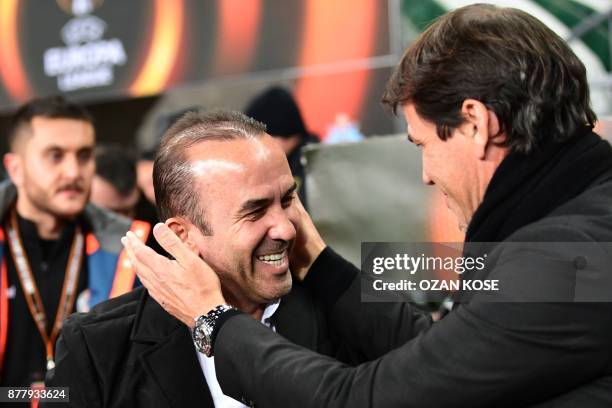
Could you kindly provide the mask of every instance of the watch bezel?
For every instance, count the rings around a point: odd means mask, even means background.
[[[212,328],[206,318],[206,315],[202,315],[196,319],[195,325],[192,331],[192,335],[194,343],[199,352],[203,353],[208,357],[210,357],[211,351],[211,344]]]
[[[212,335],[217,318],[224,312],[235,308],[229,305],[223,304],[225,305],[219,305],[209,311],[206,315],[202,315],[196,318],[194,326],[192,330],[192,339],[197,350],[208,357],[212,357]]]

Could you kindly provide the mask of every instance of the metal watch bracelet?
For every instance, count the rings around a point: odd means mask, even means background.
[[[220,315],[226,311],[235,309],[234,307],[226,304],[217,306],[205,315],[202,315],[194,319],[195,324],[192,330],[192,336],[194,344],[197,350],[208,357],[212,357],[212,336],[215,325],[215,323]]]

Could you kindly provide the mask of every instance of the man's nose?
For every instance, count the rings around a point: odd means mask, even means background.
[[[79,162],[76,157],[72,156],[68,156],[64,159],[63,168],[63,173],[66,178],[75,179],[79,177],[81,170],[81,166]]]
[[[270,238],[275,240],[279,240],[290,241],[294,239],[296,235],[296,229],[294,225],[291,221],[286,210],[279,208],[274,210],[272,214],[272,225],[268,233]]]

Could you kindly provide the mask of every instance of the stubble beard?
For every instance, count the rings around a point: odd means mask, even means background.
[[[26,187],[24,192],[31,208],[32,208],[39,213],[48,215],[61,220],[68,220],[72,219],[82,212],[85,206],[83,204],[78,211],[65,212],[56,208],[51,204],[53,197],[43,190],[36,186],[31,186]]]

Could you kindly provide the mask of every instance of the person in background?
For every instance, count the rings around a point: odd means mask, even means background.
[[[154,158],[157,150],[157,145],[149,150],[142,152],[136,163],[136,177],[137,185],[142,194],[142,199],[146,200],[153,208],[155,204],[155,196],[153,187],[152,176]]]
[[[135,207],[139,199],[140,195],[136,181],[136,161],[131,153],[122,146],[117,144],[97,145],[94,152],[96,170],[92,181],[90,201],[94,204],[100,207],[105,208],[130,218],[134,218]]]
[[[55,341],[65,318],[75,310],[85,311],[98,302],[131,290],[135,279],[135,274],[122,250],[119,240],[122,234],[131,229],[141,237],[149,232],[125,218],[88,203],[95,167],[94,156],[95,134],[92,118],[84,108],[61,97],[48,97],[30,101],[18,109],[12,118],[9,140],[10,151],[4,156],[4,164],[10,179],[0,184],[0,257],[2,261],[0,272],[0,386],[38,386],[44,379],[46,371],[54,366]]]
[[[307,203],[304,168],[301,159],[303,146],[312,143],[319,143],[319,139],[308,132],[299,108],[291,93],[282,87],[274,86],[255,96],[244,109],[245,114],[266,125],[267,132],[279,142],[287,157],[291,171],[298,184],[298,193],[303,204],[307,207]]]

